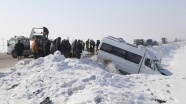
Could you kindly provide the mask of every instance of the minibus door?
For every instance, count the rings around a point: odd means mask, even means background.
[[[142,56],[144,56],[145,52],[141,51],[136,52],[138,53],[138,54],[130,52],[127,52],[127,54],[126,58],[123,62],[123,66],[124,68],[128,73],[137,74],[139,71],[141,63],[141,60],[143,60]]]
[[[155,71],[155,66],[152,60],[146,57],[145,57],[144,61],[143,61],[141,69],[140,68],[140,73],[142,73],[153,74]]]

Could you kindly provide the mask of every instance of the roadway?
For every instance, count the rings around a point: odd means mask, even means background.
[[[12,67],[17,63],[20,61],[16,58],[12,58],[12,56],[10,55],[5,54],[7,53],[0,53],[0,72],[1,70],[1,69],[5,69],[11,67]],[[26,59],[24,57],[21,59]]]

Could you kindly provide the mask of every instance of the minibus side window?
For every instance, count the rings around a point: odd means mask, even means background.
[[[126,52],[125,50],[124,50],[113,46],[111,52],[113,54],[122,58],[125,58],[126,54],[125,56]]]
[[[100,49],[101,50],[102,50],[109,53],[111,52],[112,46],[108,44],[104,43],[102,43],[102,45]]]
[[[141,60],[142,56],[129,52],[127,52],[126,60],[133,62],[137,64],[139,64],[140,60]]]
[[[150,68],[151,68],[151,66],[150,59],[146,58],[145,61],[145,65]]]
[[[118,48],[114,46],[108,45],[110,44],[102,43],[101,48],[100,46],[100,50],[104,51],[109,53],[120,57],[132,62],[138,64],[140,63],[142,56],[135,54],[131,52],[129,52],[125,50]]]

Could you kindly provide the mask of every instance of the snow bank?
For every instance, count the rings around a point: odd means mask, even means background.
[[[157,57],[157,58],[161,59],[163,67],[168,68],[169,70],[169,65],[171,60],[173,59],[175,54],[176,54],[176,50],[177,50],[184,47],[186,43],[184,40],[183,42],[179,42],[173,43],[175,42],[167,44],[163,44],[159,46],[147,47],[148,50],[154,53]]]
[[[17,63],[14,68],[14,71],[5,76],[1,76],[0,83],[0,89],[1,93],[0,98],[0,102],[3,104],[37,104],[43,101],[47,96],[51,99],[54,104],[64,104],[62,103],[71,104],[130,104],[153,104],[158,103],[159,100],[166,101],[166,103],[178,103],[182,101],[175,97],[172,93],[171,87],[172,87],[171,81],[175,80],[175,76],[148,75],[144,74],[122,75],[115,73],[111,73],[107,70],[114,70],[114,64],[110,63],[106,68],[102,63],[98,62],[96,56],[79,59],[71,59],[69,58],[65,59],[63,55],[60,54],[60,52],[57,52],[53,55],[49,55],[43,58],[35,59],[29,59],[23,60]],[[156,53],[165,60],[173,58],[176,49],[177,49],[183,46],[179,44],[171,44],[158,47],[149,48],[148,49]],[[164,60],[165,64],[171,64],[165,61]],[[83,56],[86,57],[86,55]]]
[[[133,88],[139,84],[139,83],[133,81],[133,77],[129,76],[126,76],[110,73],[102,69],[96,64],[100,63],[95,63],[93,59],[81,59],[83,60],[65,58],[57,52],[53,55],[50,55],[46,57],[37,59],[38,60],[29,59],[23,60],[16,64],[15,68],[13,73],[1,78],[0,82],[1,94],[0,99],[1,103],[5,104],[10,103],[23,103],[36,104],[40,102],[47,97],[51,97],[50,98],[54,104],[60,104],[65,103],[69,104],[90,103],[94,104],[97,103],[112,103],[116,104],[129,103],[142,102],[144,103],[149,100],[145,97],[149,96],[151,98],[150,94],[143,95],[143,94],[136,91],[132,91]]]

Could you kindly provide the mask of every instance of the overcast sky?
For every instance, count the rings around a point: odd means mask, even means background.
[[[131,41],[136,38],[141,38],[146,39],[151,38],[155,40],[160,41],[161,37],[167,37],[168,40],[177,38],[186,39],[186,0],[0,0],[0,39],[7,39],[16,35],[21,35],[29,37],[32,27],[41,27],[45,26],[50,30],[49,37],[52,38],[62,37],[62,39],[69,37],[70,39],[74,39],[74,38],[86,40],[89,38],[92,39],[100,39],[106,36],[111,35],[117,37],[121,37],[127,41]]]

